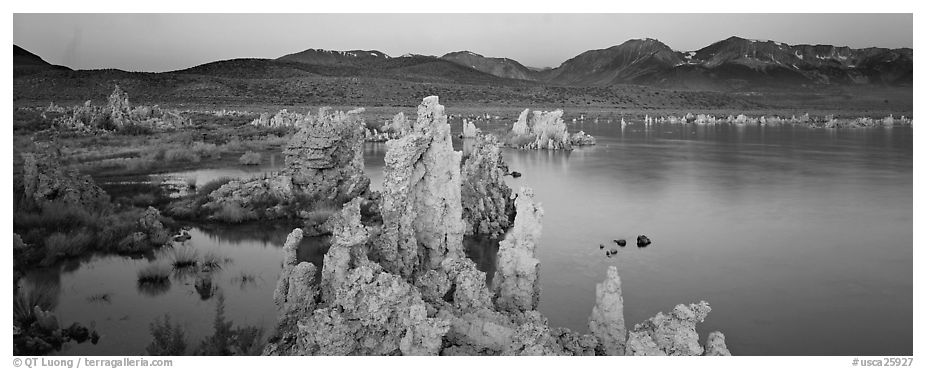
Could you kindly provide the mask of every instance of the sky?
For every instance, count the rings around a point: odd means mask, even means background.
[[[209,62],[237,58],[274,58],[311,48],[338,50],[378,50],[394,57],[410,53],[440,56],[449,52],[467,50],[487,56],[512,58],[527,66],[554,67],[584,51],[610,47],[634,38],[656,38],[679,52],[695,50],[731,36],[771,40],[792,44],[827,44],[857,48],[878,46],[892,48],[913,47],[913,14],[23,14],[13,14],[13,40],[15,44],[40,56],[49,62],[77,69],[113,68],[131,71],[161,72],[182,69]]]

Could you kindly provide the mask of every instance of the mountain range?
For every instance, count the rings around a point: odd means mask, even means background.
[[[474,84],[578,86],[648,85],[657,87],[699,90],[733,90],[753,88],[783,88],[846,85],[912,86],[913,57],[911,48],[888,49],[875,47],[858,49],[828,45],[790,45],[780,42],[730,37],[694,51],[676,51],[656,39],[635,39],[604,49],[586,51],[553,68],[530,68],[510,58],[488,57],[468,51],[452,52],[439,57],[413,54],[393,57],[377,50],[359,50],[339,51],[311,49],[273,59],[238,59],[208,63],[168,74],[216,75],[233,78],[270,78],[296,76],[369,77],[422,82],[449,82]],[[14,77],[67,68],[49,64],[40,57],[14,45]]]

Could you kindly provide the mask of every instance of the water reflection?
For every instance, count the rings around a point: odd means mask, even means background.
[[[159,282],[147,282],[139,281],[137,284],[137,291],[141,294],[150,297],[156,297],[164,294],[170,290],[171,286],[171,282],[168,278],[167,280],[157,281]]]

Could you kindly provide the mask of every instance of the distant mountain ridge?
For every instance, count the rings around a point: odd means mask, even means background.
[[[695,51],[677,52],[655,39],[631,40],[607,49],[586,51],[548,72],[545,81],[557,84],[604,85],[627,83],[671,86],[712,85],[745,85],[856,84],[912,85],[912,49],[906,48],[897,49],[875,48],[855,49],[825,45],[790,45],[778,42],[731,37]]]
[[[500,78],[570,86],[605,86],[619,84],[639,84],[672,87],[727,89],[747,86],[768,87],[782,87],[806,85],[855,84],[912,85],[912,49],[863,48],[857,49],[827,45],[790,45],[775,41],[746,39],[734,36],[694,51],[680,52],[655,39],[635,39],[604,49],[586,51],[564,62],[556,68],[529,68],[510,58],[488,57],[469,51],[452,52],[439,57],[449,62]],[[391,58],[382,52],[357,50],[336,52],[311,49],[299,53],[288,55],[278,59],[320,65],[369,65],[383,62]]]
[[[354,65],[367,62],[389,59],[389,56],[381,52],[374,50],[356,50],[340,51],[317,49],[309,49],[300,52],[283,56],[275,60],[298,62],[309,64],[324,65]]]
[[[440,57],[412,54],[393,57],[376,50],[352,50],[342,51],[310,49],[273,59],[238,59],[213,62],[170,73],[213,75],[229,78],[287,78],[291,76],[371,77],[421,82],[450,82],[471,84],[580,86],[599,87],[627,84],[699,90],[734,90],[744,88],[785,88],[836,85],[862,85],[913,86],[913,50],[909,48],[888,49],[875,47],[858,49],[828,45],[790,45],[775,41],[746,39],[733,36],[693,51],[677,51],[656,39],[633,39],[608,48],[586,51],[553,68],[530,68],[510,58],[485,56],[469,51],[450,52]],[[50,65],[38,56],[14,45],[14,76],[26,75],[64,67]]]

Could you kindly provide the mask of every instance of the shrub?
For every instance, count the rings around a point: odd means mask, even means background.
[[[155,159],[148,157],[140,157],[138,158],[131,158],[123,159],[124,167],[127,170],[135,172],[146,171],[154,167],[156,163]]]
[[[164,160],[168,162],[190,162],[195,163],[199,162],[201,158],[196,152],[191,149],[185,148],[172,148],[164,151]]]
[[[58,290],[47,285],[39,285],[34,288],[19,288],[16,292],[13,299],[13,317],[14,323],[19,323],[19,327],[26,327],[30,324],[35,321],[34,308],[37,306],[44,311],[48,311],[52,309],[56,303]]]
[[[48,265],[59,259],[80,256],[86,252],[93,241],[93,234],[88,230],[83,228],[78,230],[67,233],[55,232],[45,238],[44,243],[46,254],[43,264]]]
[[[219,158],[221,154],[221,150],[214,144],[210,143],[196,142],[192,145],[191,149],[197,156],[202,157],[209,157],[213,159]]]
[[[227,203],[222,205],[220,209],[213,216],[218,220],[230,223],[240,223],[244,221],[256,219],[258,215],[252,210],[244,208],[235,203]]]
[[[229,259],[221,256],[214,251],[207,251],[200,260],[201,266],[205,269],[221,269],[222,265],[229,261]]]
[[[260,165],[262,157],[260,153],[258,153],[251,151],[246,151],[239,159],[239,163],[243,165]]]
[[[314,204],[311,211],[308,212],[308,216],[306,218],[308,224],[321,224],[325,222],[333,215],[340,211],[340,206],[335,203],[326,201],[319,201]]]
[[[235,179],[228,177],[223,177],[210,181],[203,185],[198,187],[197,194],[199,196],[206,196],[210,194],[219,188],[230,182]]]
[[[56,230],[66,230],[88,225],[92,225],[96,223],[96,217],[83,207],[71,206],[55,203],[50,203],[43,206],[38,213],[22,211],[17,212],[13,220],[15,229],[23,229],[44,228]]]
[[[152,336],[152,341],[146,348],[147,354],[155,356],[177,356],[185,354],[187,345],[183,327],[179,324],[175,325],[171,324],[169,315],[165,315],[162,320],[156,319],[150,324],[149,329]]]
[[[221,146],[221,150],[225,152],[239,152],[243,151],[247,149],[246,145],[236,136],[231,139],[227,142]]]
[[[169,277],[171,272],[171,268],[168,265],[160,263],[150,263],[138,271],[137,276],[137,280],[139,284],[161,284],[169,281]]]
[[[185,184],[187,185],[188,189],[193,190],[195,191],[197,183],[197,178],[195,177],[188,177],[184,179]]]

